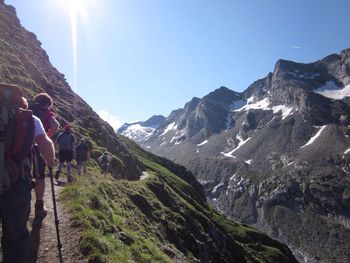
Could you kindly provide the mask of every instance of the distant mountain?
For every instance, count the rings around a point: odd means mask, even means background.
[[[142,121],[131,123],[126,123],[121,126],[117,131],[117,133],[121,134],[131,139],[136,142],[141,143],[148,139],[148,137],[152,135],[156,129],[162,125],[165,120],[165,117],[161,115],[155,115],[153,116],[147,120],[142,122]]]
[[[255,226],[295,248],[300,260],[306,259],[310,262],[350,262],[350,157],[350,48],[338,54],[334,54],[313,63],[305,64],[282,60],[277,61],[274,71],[262,79],[256,81],[241,93],[222,87],[201,98],[194,98],[181,109],[173,111],[158,129],[140,145],[156,154],[170,159],[190,169],[202,184],[210,202],[227,215],[240,221]]]

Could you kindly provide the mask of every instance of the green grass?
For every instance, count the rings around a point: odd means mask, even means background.
[[[60,197],[72,213],[72,221],[73,225],[85,230],[80,243],[80,249],[82,253],[92,260],[97,260],[97,262],[172,262],[164,253],[159,250],[160,245],[154,237],[148,235],[149,231],[156,232],[156,229],[152,225],[148,226],[147,218],[142,214],[129,198],[129,195],[135,195],[139,194],[151,196],[152,192],[146,190],[142,182],[131,183],[123,180],[117,181],[109,176],[97,174],[88,178],[83,177],[79,177],[76,183],[66,187],[61,194]],[[116,236],[120,232],[125,233],[135,241],[129,246],[122,243]]]
[[[249,262],[274,262],[283,255],[273,242],[264,240],[265,236],[251,227],[233,222],[215,211],[203,200],[200,194],[184,180],[163,166],[154,161],[151,154],[140,151],[138,157],[148,170],[149,177],[141,181],[117,180],[111,176],[101,174],[96,166],[89,164],[89,177],[77,177],[77,181],[73,184],[66,186],[60,194],[60,198],[71,212],[72,225],[84,230],[80,241],[80,251],[92,262],[175,262],[165,252],[165,247],[180,250],[180,254],[185,262],[195,262],[193,252],[189,247],[193,241],[185,241],[189,238],[193,238],[188,226],[189,222],[194,232],[206,233],[208,227],[215,226],[232,238],[230,250],[245,258]],[[121,235],[128,238],[129,242],[122,241]],[[264,246],[255,246],[256,242],[261,242]],[[209,243],[211,238],[207,237]]]

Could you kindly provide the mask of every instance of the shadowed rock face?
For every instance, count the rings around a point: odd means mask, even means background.
[[[16,15],[15,10],[12,6],[6,6],[1,0],[0,8],[0,82],[10,83],[15,84],[22,88],[29,99],[41,92],[46,92],[52,97],[54,102],[53,109],[57,114],[59,122],[63,125],[70,122],[77,137],[84,136],[95,146],[103,147],[115,155],[115,157],[112,162],[112,173],[126,178],[135,179],[139,177],[141,173],[141,164],[128,150],[125,146],[120,143],[111,126],[100,118],[85,101],[76,94],[69,86],[65,79],[64,75],[59,72],[52,66],[46,53],[41,47],[41,44],[33,33],[29,32],[22,27]],[[92,157],[97,158],[103,149],[101,148],[93,148]]]
[[[303,64],[282,60],[277,61],[274,71],[251,85],[241,94],[223,87],[214,91],[201,99],[195,98],[186,104],[184,108],[173,111],[163,124],[145,141],[140,144],[151,151],[183,165],[192,171],[202,184],[211,203],[227,215],[248,224],[254,225],[285,242],[300,252],[300,258],[307,258],[311,262],[320,260],[324,262],[350,262],[350,253],[348,249],[350,242],[350,207],[348,202],[350,194],[350,121],[350,48],[338,54],[334,54],[313,63]]]

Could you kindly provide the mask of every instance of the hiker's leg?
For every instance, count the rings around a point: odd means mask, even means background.
[[[60,162],[58,166],[58,172],[62,172],[61,171],[64,166],[64,162]]]
[[[65,157],[64,151],[60,150],[59,153],[59,159],[58,172],[61,172],[62,168],[64,167]]]
[[[72,182],[73,180],[71,173],[72,167],[71,162],[73,159],[73,151],[67,151],[66,154],[67,171],[67,174],[68,182]]]
[[[40,201],[43,202],[43,200],[45,189],[45,179],[43,178],[38,178],[37,180],[36,178],[35,187],[34,187],[36,198],[36,202]]]
[[[83,161],[82,164],[83,162],[83,173],[85,177],[87,174],[87,161]]]
[[[44,208],[43,200],[45,189],[45,169],[46,165],[44,160],[40,154],[38,146],[34,146],[33,151],[33,175],[35,178],[35,184],[34,189],[36,198],[35,209],[35,216],[38,217],[42,217],[46,216],[46,211]]]
[[[67,162],[67,174],[69,178],[71,176],[71,172],[72,168],[71,162]]]
[[[3,231],[2,236],[3,261],[12,263],[19,262],[26,262],[26,251],[28,234],[27,223],[30,210],[31,188],[31,182],[29,178],[20,178],[17,183],[14,184],[9,191],[4,194],[1,198],[4,202],[3,204],[4,208],[2,218]]]
[[[37,156],[37,160],[38,168],[36,174],[36,178],[35,189],[34,187],[36,197],[36,201],[43,201],[43,199],[45,188],[45,169],[46,165],[44,160],[41,155],[39,155]]]
[[[83,162],[77,162],[77,171],[78,175],[81,175],[82,168],[83,166]]]

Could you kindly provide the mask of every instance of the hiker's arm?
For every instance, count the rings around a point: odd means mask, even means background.
[[[54,160],[55,158],[55,154],[54,145],[50,138],[45,134],[41,134],[35,137],[35,142],[38,144],[40,152],[46,163],[49,167],[53,167],[55,164]]]
[[[49,122],[49,130],[47,131],[47,135],[51,138],[55,135],[59,128],[59,124],[57,120],[55,118],[51,118]]]

